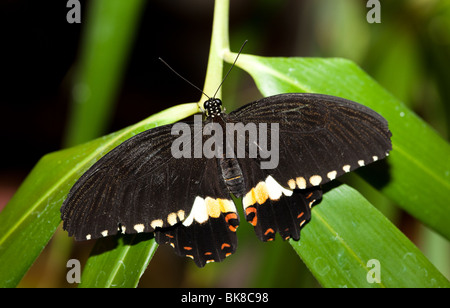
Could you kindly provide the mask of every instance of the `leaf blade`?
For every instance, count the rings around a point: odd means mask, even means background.
[[[302,239],[297,242],[291,240],[291,244],[323,287],[329,287],[450,287],[450,283],[428,260],[413,243],[355,190],[346,185],[341,185],[324,194],[322,202],[313,208],[312,220],[302,231]],[[380,283],[370,283],[367,278],[373,268],[368,265],[369,260],[378,260],[380,265]]]
[[[71,101],[68,123],[65,139],[65,146],[71,146],[83,143],[98,137],[104,134],[111,118],[115,105],[115,98],[120,85],[126,63],[133,41],[134,35],[140,19],[140,15],[145,2],[141,0],[123,1],[112,0],[114,1],[97,1],[90,3],[86,18],[85,29],[80,50],[80,57],[76,69],[75,79],[72,84]]]
[[[0,214],[0,277],[9,277],[0,281],[0,286],[7,287],[16,286],[50,239],[61,221],[59,209],[65,197],[74,183],[89,167],[110,150],[125,140],[140,132],[157,126],[171,123],[198,112],[198,103],[190,103],[173,107],[156,114],[134,125],[84,144],[45,155],[34,168],[13,197]]]
[[[158,246],[150,234],[135,235],[116,237],[112,237],[98,240],[86,264],[81,278],[81,282],[78,287],[83,288],[133,288],[137,286],[140,278],[146,269]]]

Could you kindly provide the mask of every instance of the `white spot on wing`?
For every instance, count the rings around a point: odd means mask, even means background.
[[[309,180],[312,185],[315,186],[319,186],[322,181],[322,180],[321,176],[317,175],[312,175],[314,176],[311,176]]]
[[[378,160],[378,156],[374,156],[372,157],[374,162]]]
[[[150,225],[151,225],[152,228],[155,229],[158,227],[161,227],[159,228],[163,227],[163,220],[159,219],[155,220],[153,220]]]
[[[91,238],[91,234],[87,234],[89,235],[86,235],[86,240],[90,240]]]
[[[306,181],[304,177],[297,177],[296,180],[297,185],[299,189],[305,189],[306,187]]]
[[[183,221],[183,225],[187,226],[191,225],[194,219],[198,222],[201,223],[207,221],[208,217],[207,209],[205,205],[205,200],[201,197],[197,196],[195,200],[194,201],[192,208],[187,218]]]
[[[348,172],[350,171],[351,166],[349,165],[345,165],[342,167],[343,171]]]
[[[101,232],[101,234],[104,238],[105,237],[108,235],[108,230],[105,230]]]
[[[330,180],[334,180],[335,179],[337,175],[337,171],[334,170],[334,171],[329,172],[327,175],[327,176]]]
[[[358,165],[362,167],[362,166],[366,165],[365,164],[364,160],[359,160],[358,163]]]
[[[293,192],[290,190],[283,188],[272,176],[268,176],[265,181],[269,197],[272,200],[276,200],[280,199],[281,195],[283,194],[287,196],[291,196]]]
[[[137,224],[133,227],[138,233],[142,233],[144,231],[145,227],[143,224]]]
[[[178,219],[181,221],[183,221],[185,217],[185,212],[183,210],[179,210],[177,213]]]
[[[295,189],[296,188],[296,184],[294,179],[290,179],[288,182],[288,184],[291,189]]]
[[[170,225],[172,226],[176,224],[177,222],[177,215],[174,211],[173,213],[171,213],[167,216],[167,220]]]

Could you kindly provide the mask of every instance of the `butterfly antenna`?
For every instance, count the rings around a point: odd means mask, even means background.
[[[216,91],[213,97],[215,97],[225,80],[228,76],[231,71],[235,65],[244,47],[248,41],[249,40],[245,40],[240,49],[232,65],[223,79]]]
[[[202,93],[209,99],[210,99],[210,97],[198,87],[181,75],[177,72],[168,64],[160,57],[159,56],[159,60],[164,64],[179,77],[192,86],[198,90]]]

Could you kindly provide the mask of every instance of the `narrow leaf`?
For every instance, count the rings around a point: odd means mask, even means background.
[[[123,287],[133,288],[137,286],[140,278],[146,269],[158,245],[152,238],[152,234],[137,234],[133,235],[118,236],[101,239],[97,241],[85,266],[79,287],[88,288],[125,288]]]
[[[322,201],[312,209],[312,221],[303,229],[301,241],[291,241],[292,246],[301,257],[319,282],[325,287],[388,287],[392,288],[401,287],[450,287],[450,283],[428,260],[413,243],[363,197],[355,190],[345,185],[341,185],[324,194]]]
[[[76,74],[71,93],[71,109],[69,113],[68,129],[65,138],[65,144],[71,146],[83,143],[103,135],[114,111],[115,101],[123,73],[136,30],[145,1],[139,0],[122,1],[118,0],[98,0],[89,3],[89,8],[86,15],[86,24],[80,51],[80,58],[76,68]]]
[[[143,121],[122,130],[81,145],[46,155],[41,159],[31,172],[13,197],[0,214],[0,287],[15,287],[40,253],[52,236],[60,222],[60,207],[71,187],[80,176],[102,156],[125,140],[142,131],[158,126],[174,122],[197,112],[198,108],[196,102],[173,107],[152,116]]]

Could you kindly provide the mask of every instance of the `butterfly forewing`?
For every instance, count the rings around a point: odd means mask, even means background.
[[[169,227],[186,219],[191,212],[194,203],[197,197],[215,196],[215,198],[229,198],[226,187],[218,181],[211,181],[209,172],[213,169],[218,169],[214,159],[192,158],[183,158],[175,159],[171,153],[171,145],[178,136],[171,134],[171,126],[162,126],[139,134],[126,141],[104,156],[89,169],[76,183],[71,190],[61,209],[65,229],[78,240],[93,239],[118,233],[153,232],[156,227]],[[192,145],[195,138],[192,134]]]
[[[385,119],[371,109],[356,103],[338,97],[314,94],[284,94],[261,99],[228,114],[230,121],[248,123],[278,123],[279,129],[278,140],[279,144],[278,151],[279,158],[277,167],[266,171],[271,175],[281,184],[288,187],[302,189],[323,184],[345,173],[386,157],[391,149],[390,132]],[[256,161],[263,161],[262,157],[257,157]],[[272,135],[268,134],[269,144]]]

